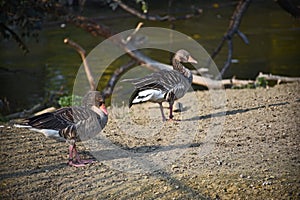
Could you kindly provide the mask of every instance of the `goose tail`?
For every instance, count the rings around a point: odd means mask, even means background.
[[[13,125],[14,127],[19,128],[25,128],[30,130],[33,131],[41,133],[45,136],[47,137],[61,140],[61,135],[60,135],[58,130],[50,129],[42,129],[34,128],[31,124],[30,126],[30,121],[27,119],[26,119],[22,121]]]

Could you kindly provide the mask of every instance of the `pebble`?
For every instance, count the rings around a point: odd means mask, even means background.
[[[217,163],[218,165],[222,165],[223,163],[223,161],[222,160],[218,160]]]
[[[171,168],[173,170],[177,168],[180,168],[176,165],[172,165]]]
[[[270,181],[264,181],[262,184],[263,186],[270,185],[273,183]]]

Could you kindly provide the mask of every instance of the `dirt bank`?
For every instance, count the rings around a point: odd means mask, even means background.
[[[208,91],[192,92],[188,94],[180,101],[183,105],[183,111],[175,113],[175,118],[181,121],[162,123],[157,104],[146,104],[139,106],[135,106],[130,111],[126,107],[111,110],[110,121],[101,135],[93,140],[83,143],[77,143],[83,157],[94,157],[99,161],[83,168],[77,168],[66,166],[68,145],[44,138],[41,134],[24,129],[15,128],[8,123],[2,125],[0,129],[0,139],[1,157],[0,172],[1,176],[0,189],[1,199],[199,199],[203,198],[220,199],[300,199],[300,88],[298,83],[277,86],[267,89],[261,88],[257,89],[227,90],[223,93]]]

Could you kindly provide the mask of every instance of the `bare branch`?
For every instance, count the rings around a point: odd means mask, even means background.
[[[26,53],[24,54],[29,53],[29,50],[22,40],[17,34],[17,33],[12,30],[3,23],[0,23],[0,27],[3,27],[0,29],[3,29],[9,32],[13,38],[18,44],[21,49]]]
[[[75,49],[80,55],[83,62],[83,64],[87,77],[88,81],[90,85],[90,89],[95,92],[96,88],[95,82],[93,77],[89,66],[86,60],[86,51],[79,45],[73,41],[67,38],[65,40],[64,38],[64,43],[67,44]]]
[[[131,41],[131,40],[136,34],[139,30],[143,24],[142,22],[139,22],[137,26],[133,32],[127,37],[125,41],[123,41],[123,43],[127,43]]]
[[[153,70],[172,69],[171,65],[164,64],[150,58],[145,55],[133,47],[130,42],[126,43],[122,42],[127,40],[123,38],[119,38],[115,37],[111,38],[112,32],[108,29],[105,26],[98,24],[87,18],[79,16],[78,16],[76,17],[69,18],[70,22],[74,22],[72,21],[75,20],[75,24],[91,33],[96,36],[102,36],[110,40],[124,50],[127,54],[128,55],[136,61],[136,63],[151,69]],[[194,75],[194,78],[193,83],[195,84],[202,85],[208,87],[219,88],[223,85],[218,81],[214,81],[208,78],[198,76]],[[85,23],[89,23],[86,26]],[[101,29],[105,27],[104,30]],[[80,23],[77,21],[80,20]]]
[[[131,61],[122,66],[115,70],[113,74],[108,82],[106,86],[102,91],[102,93],[104,97],[105,98],[109,97],[112,93],[115,86],[121,75],[136,64],[136,62],[135,60],[131,60]]]
[[[239,28],[243,15],[246,11],[248,7],[251,2],[251,0],[240,0],[232,16],[227,30],[218,46],[211,55],[212,58],[215,58],[218,53],[219,53],[223,46],[226,39],[228,42],[228,53],[227,60],[224,65],[221,71],[221,76],[223,76],[226,70],[230,67],[232,56],[233,43],[232,40],[233,36],[236,34],[247,44],[249,44],[249,40],[247,39],[246,35],[242,33],[239,29]]]
[[[296,5],[297,3],[296,3],[297,1],[287,0],[276,0],[276,1],[282,9],[286,10],[287,12],[291,14],[291,15],[299,20],[300,18],[300,13],[299,0],[298,2],[298,5]]]
[[[240,37],[243,41],[245,44],[249,44],[249,41],[246,35],[239,30],[237,30],[238,37],[239,35]]]
[[[69,21],[75,20],[74,24],[86,30],[96,36],[101,36],[111,40],[114,43],[124,50],[136,63],[151,69],[153,70],[172,69],[172,66],[167,64],[161,63],[148,57],[141,52],[137,50],[132,46],[132,42],[125,42],[123,42],[127,40],[124,38],[120,38],[116,37],[110,38],[113,32],[106,27],[95,22],[87,18],[80,16],[69,18]],[[210,88],[221,88],[226,85],[227,86],[231,86],[236,84],[241,85],[245,85],[251,83],[255,82],[252,80],[247,81],[235,79],[235,78],[231,79],[221,80],[213,80],[209,78],[193,75],[193,84],[200,85]],[[118,79],[119,75],[131,67],[134,64],[130,62],[123,66],[119,69],[120,71],[115,74],[109,82],[107,87],[103,91],[106,95],[110,95],[112,91],[113,87],[112,87]],[[232,54],[232,47],[233,49],[232,41],[228,41],[228,44],[231,50],[228,58],[231,62]],[[225,36],[219,46],[221,48],[222,45],[226,40]],[[136,29],[138,30],[138,26]]]
[[[93,35],[94,36],[102,36],[106,38],[113,36],[113,34],[109,28],[101,24],[99,24],[93,20],[92,20],[89,18],[83,16],[79,16],[72,15],[68,16],[67,21],[68,21],[81,28],[87,31]]]
[[[228,69],[231,63],[233,51],[233,43],[231,39],[227,41],[228,45],[228,53],[227,60],[224,65],[219,75],[220,76],[216,78],[218,79],[221,79],[226,70]]]

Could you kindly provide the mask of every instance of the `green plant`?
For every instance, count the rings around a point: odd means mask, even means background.
[[[265,87],[263,88],[267,87],[268,83],[268,82],[264,77],[260,77],[256,79],[255,86],[258,87]]]

